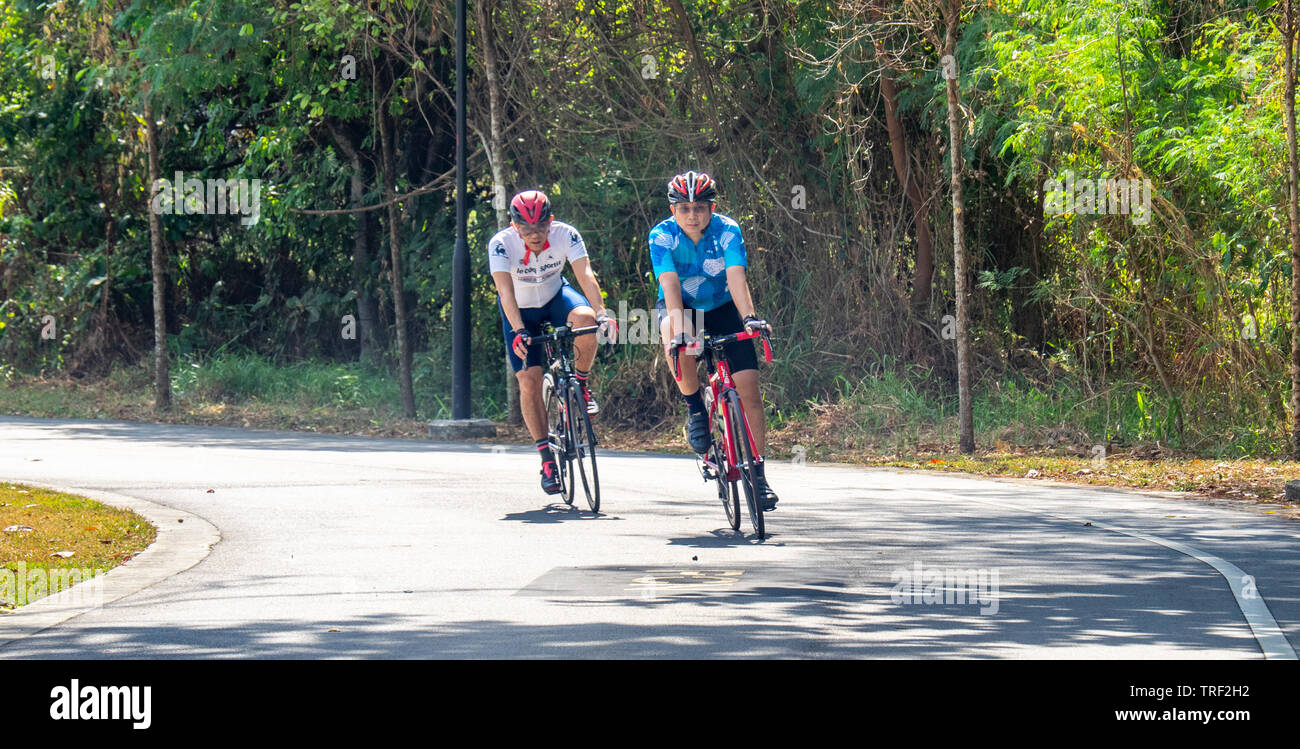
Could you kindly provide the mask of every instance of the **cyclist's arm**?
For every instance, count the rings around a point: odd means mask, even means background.
[[[747,281],[746,268],[741,265],[734,265],[726,268],[727,286],[736,307],[742,318],[755,314],[755,308]]]
[[[570,265],[581,289],[598,317],[607,312],[600,287],[589,258],[584,256],[576,260],[571,260]]]
[[[510,272],[496,271],[491,274],[501,301],[502,308],[513,330],[522,330],[524,326],[514,292],[514,283]]]
[[[672,334],[670,340],[675,338],[683,333],[684,305],[681,291],[680,276],[675,272],[667,271],[658,275],[658,280],[664,293],[664,301],[670,324]]]

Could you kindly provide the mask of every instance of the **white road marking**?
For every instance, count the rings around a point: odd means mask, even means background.
[[[1088,523],[1094,527],[1126,535],[1160,545],[1198,560],[1212,567],[1224,577],[1239,607],[1254,635],[1266,659],[1297,660],[1297,654],[1277,624],[1262,595],[1254,585],[1254,579],[1235,565],[1207,552],[1185,544],[1146,533],[1083,518],[1074,517],[1008,504],[940,492],[926,492],[931,496],[938,494],[949,498],[1060,519],[1080,524]],[[1244,595],[1249,590],[1253,596]]]

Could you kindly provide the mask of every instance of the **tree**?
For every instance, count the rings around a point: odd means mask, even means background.
[[[1291,291],[1291,373],[1292,458],[1300,461],[1300,221],[1298,217],[1297,172],[1297,143],[1295,101],[1297,73],[1295,55],[1297,36],[1297,20],[1293,0],[1284,0],[1282,30],[1285,55],[1285,89],[1283,102],[1287,137],[1288,180],[1287,197],[1288,232],[1292,268]]]
[[[956,332],[959,408],[959,449],[964,453],[973,453],[975,449],[971,395],[971,354],[969,334],[970,317],[969,262],[965,241],[965,209],[962,178],[965,163],[963,137],[965,126],[959,86],[959,71],[956,56],[963,0],[909,0],[908,6],[916,23],[940,55],[939,60],[946,89],[953,231],[954,275],[956,310]],[[936,22],[943,24],[942,40],[935,29]]]

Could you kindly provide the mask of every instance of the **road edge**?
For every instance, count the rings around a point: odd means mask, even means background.
[[[209,521],[197,515],[140,498],[86,488],[62,486],[22,480],[18,483],[84,497],[121,509],[128,509],[142,516],[158,529],[155,541],[130,560],[97,577],[99,590],[90,596],[94,600],[89,603],[82,600],[95,585],[80,584],[28,604],[9,614],[0,615],[0,659],[6,646],[82,615],[93,615],[106,605],[145,589],[195,566],[208,556],[221,538],[220,530]]]

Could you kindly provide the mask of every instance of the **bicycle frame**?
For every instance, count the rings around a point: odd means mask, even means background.
[[[554,373],[555,386],[566,427],[572,423],[572,415],[568,407],[568,393],[573,384],[573,372],[571,350],[574,338],[581,335],[591,334],[598,330],[599,326],[572,328],[567,325],[557,328],[547,323],[543,334],[532,337],[543,344],[546,357],[549,363],[547,368]],[[573,445],[566,445],[564,451],[566,456],[572,454],[575,449]],[[552,450],[559,450],[561,446],[551,441]]]
[[[751,332],[747,331],[714,338],[704,332],[702,339],[704,344],[702,354],[705,362],[712,401],[709,412],[709,424],[714,424],[718,414],[722,416],[728,464],[732,467],[726,479],[734,481],[737,477],[730,474],[738,470],[739,456],[735,454],[738,442],[733,437],[730,419],[726,418],[729,407],[724,396],[728,391],[737,392],[734,383],[730,366],[722,350],[732,341],[742,341],[762,336],[766,363],[772,361],[771,347],[767,337],[758,331]],[[743,404],[740,410],[741,423],[752,455],[759,455]],[[675,353],[674,358],[675,376],[680,380],[680,363]]]

